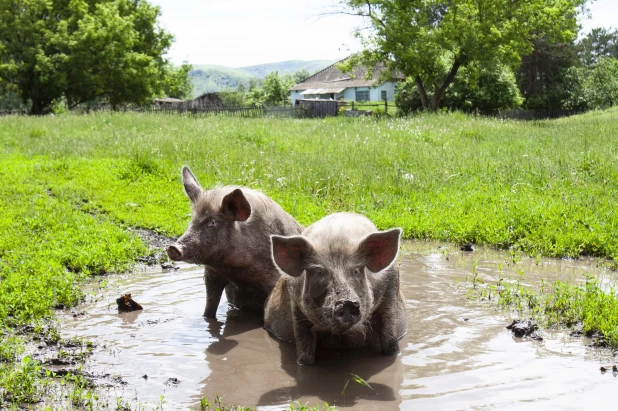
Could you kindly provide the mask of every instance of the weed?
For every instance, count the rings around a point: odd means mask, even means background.
[[[546,327],[563,327],[570,328],[581,325],[585,334],[598,336],[597,345],[603,345],[613,349],[618,348],[618,296],[614,287],[603,288],[600,281],[590,276],[586,277],[582,285],[570,284],[560,280],[548,284],[543,280],[538,288],[534,289],[523,284],[524,274],[520,271],[518,278],[514,281],[508,281],[500,277],[495,284],[482,284],[474,274],[470,280],[472,285],[468,292],[468,298],[491,302],[506,311],[513,312],[521,316],[532,317],[540,324]]]
[[[351,378],[347,378],[344,384],[342,391],[340,395],[343,399],[344,404],[345,404],[346,392],[350,381],[353,381],[360,385],[370,389],[375,395],[376,393],[372,386],[366,381],[361,377],[355,374],[351,373],[350,374]]]

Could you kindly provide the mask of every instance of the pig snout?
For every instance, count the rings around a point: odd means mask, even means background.
[[[335,310],[334,312],[335,320],[340,326],[348,328],[355,324],[359,321],[360,317],[360,304],[355,301],[344,300],[338,301],[335,305]]]
[[[174,244],[174,245],[169,246],[166,251],[169,258],[174,261],[182,261],[184,256],[182,246],[178,244]]]

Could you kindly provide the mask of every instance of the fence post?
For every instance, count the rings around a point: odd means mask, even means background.
[[[385,114],[388,114],[388,102],[385,98],[384,102],[385,106]]]
[[[353,99],[352,104],[352,111],[354,111],[355,110],[354,105],[355,101]]]

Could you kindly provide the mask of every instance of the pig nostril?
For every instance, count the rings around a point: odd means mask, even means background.
[[[169,258],[175,261],[180,261],[183,257],[182,250],[175,246],[169,246],[167,249],[167,253]]]

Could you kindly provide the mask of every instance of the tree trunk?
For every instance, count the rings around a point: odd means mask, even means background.
[[[422,104],[424,109],[429,109],[429,100],[424,86],[420,77],[421,76],[417,76],[415,80]]]
[[[457,57],[454,62],[445,79],[440,86],[435,86],[435,91],[430,101],[420,76],[416,76],[415,80],[424,110],[437,111],[440,103],[448,87],[453,81],[462,63],[462,57]]]
[[[35,98],[32,98],[32,104],[30,112],[31,115],[42,115],[43,113],[43,106],[39,100]]]
[[[436,86],[434,94],[431,103],[431,110],[435,111],[438,109],[440,101],[441,101],[448,87],[453,81],[456,75],[461,64],[461,58],[457,57],[447,75],[447,76],[443,82],[440,86]]]

